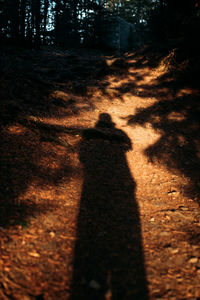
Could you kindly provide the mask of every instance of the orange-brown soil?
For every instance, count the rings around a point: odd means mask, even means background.
[[[184,84],[179,84],[162,64],[151,68],[147,57],[139,53],[127,53],[123,56],[104,56],[97,52],[77,51],[45,50],[28,52],[4,49],[1,54],[2,62],[1,87],[0,195],[0,299],[28,300],[108,299],[200,299],[200,260],[199,169],[200,165],[199,114],[199,91]]]

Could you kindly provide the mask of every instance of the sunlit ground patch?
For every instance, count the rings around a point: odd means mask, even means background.
[[[182,97],[188,95],[192,95],[197,93],[200,91],[190,88],[185,88],[181,89],[177,92],[176,97]]]
[[[10,126],[9,126],[7,130],[10,132],[8,133],[15,134],[20,134],[25,133],[26,129],[23,127],[19,125],[12,125]]]
[[[138,149],[142,150],[142,151],[148,147],[154,144],[161,138],[161,134],[156,131],[152,128],[150,124],[148,124],[143,127],[139,126],[135,127],[132,132],[133,132],[132,135],[134,142],[135,145],[137,145]]]
[[[186,117],[185,116],[181,111],[181,113],[177,112],[171,112],[168,116],[168,120],[173,121],[181,122],[185,120]]]

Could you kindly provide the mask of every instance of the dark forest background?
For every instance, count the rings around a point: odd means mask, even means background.
[[[143,295],[134,299],[147,299],[144,295],[147,287],[144,254],[151,265],[149,286],[157,299],[171,299],[177,295],[184,299],[200,299],[199,284],[200,256],[199,252],[200,230],[199,208],[193,205],[194,200],[200,204],[200,144],[199,140],[200,122],[199,85],[200,63],[200,0],[0,0],[0,243],[1,255],[0,260],[0,299],[67,299],[66,293],[71,293],[74,299],[84,293],[85,285],[81,287],[83,291],[75,286],[81,282],[81,272],[91,265],[91,273],[97,271],[105,283],[113,287],[113,299],[131,299],[131,293],[126,297],[115,296],[121,284],[128,290],[134,281],[133,292],[139,293],[140,285]],[[99,33],[106,19],[115,16],[120,17],[133,25],[133,48],[125,52],[113,51],[102,48]],[[121,146],[122,140],[112,121],[112,115],[120,122],[115,124],[129,131],[133,142],[133,152],[130,156],[131,174],[125,158],[125,148],[131,149],[131,142]],[[142,178],[138,186],[137,197],[143,206],[142,231],[135,193],[137,182],[131,176],[132,170]],[[90,128],[95,124],[98,112],[111,112],[106,115],[108,125]],[[145,167],[146,162],[153,164],[161,164],[161,168]],[[72,294],[69,279],[74,269],[73,288]],[[130,132],[134,126],[141,126],[142,130],[136,130],[136,136]],[[144,252],[140,231],[144,233]],[[102,283],[104,298],[109,299]],[[144,142],[143,149],[134,147]],[[165,179],[164,167],[169,170]],[[78,220],[77,215],[79,202],[80,208]],[[84,167],[84,175],[79,159]],[[98,286],[93,289],[98,294]],[[98,299],[93,297],[81,299]]]
[[[67,47],[76,46],[98,47],[98,32],[97,27],[101,25],[102,17],[106,15],[119,16],[134,25],[134,34],[139,36],[140,44],[149,41],[167,43],[171,46],[179,46],[188,51],[188,45],[191,51],[197,53],[199,50],[198,42],[200,29],[200,6],[198,0],[185,0],[181,1],[177,0],[120,0],[0,0],[0,41],[4,43],[8,43],[37,48],[42,45],[54,45]]]

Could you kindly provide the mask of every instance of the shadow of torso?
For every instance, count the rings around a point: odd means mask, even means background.
[[[130,173],[126,158],[125,152],[131,149],[131,142],[127,135],[121,130],[114,128],[105,128],[100,131],[97,129],[86,130],[80,148],[80,160],[84,167],[84,180],[81,199],[77,228],[77,238],[74,257],[74,273],[72,287],[72,299],[148,299],[145,275],[141,240],[139,215],[137,203],[135,197],[135,183]]]

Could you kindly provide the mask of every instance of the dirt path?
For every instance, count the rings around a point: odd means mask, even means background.
[[[3,221],[0,228],[1,243],[0,272],[0,299],[14,299],[18,300],[43,299],[47,300],[64,299],[200,299],[200,221],[198,200],[199,192],[199,184],[200,146],[198,137],[199,129],[198,119],[192,109],[192,105],[199,96],[198,92],[189,88],[174,87],[172,79],[163,68],[150,68],[143,58],[132,54],[123,58],[103,57],[99,58],[74,56],[68,59],[77,62],[75,71],[69,62],[62,68],[61,76],[66,72],[78,76],[80,70],[80,78],[70,82],[58,77],[51,79],[52,86],[45,101],[51,101],[51,105],[46,116],[35,112],[33,107],[26,120],[6,125],[1,134],[2,142],[1,146],[3,173],[1,173],[2,217]],[[48,69],[55,68],[48,64],[42,67],[36,60],[35,67],[42,74],[40,80],[45,80]],[[88,71],[88,64],[94,73],[84,79],[84,71]],[[98,79],[102,71],[105,75]],[[49,55],[49,59],[58,59]],[[12,208],[8,204],[11,198]]]

